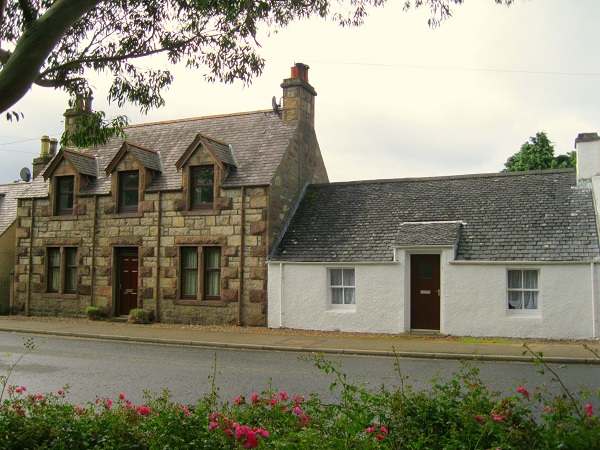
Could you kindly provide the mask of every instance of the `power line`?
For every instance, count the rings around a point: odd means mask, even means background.
[[[468,71],[490,72],[503,73],[537,74],[548,75],[573,76],[600,76],[600,73],[563,72],[547,71],[518,70],[514,69],[497,69],[475,68],[463,67],[441,66],[410,65],[404,64],[365,63],[342,61],[322,61],[316,60],[315,63],[330,64],[364,66],[399,68],[425,69],[432,70],[445,70]]]
[[[22,140],[5,143],[0,143],[0,146],[12,145],[16,144],[38,140],[40,140],[41,136],[39,137],[26,139],[22,139]],[[59,136],[61,133],[50,134],[49,136]],[[4,149],[0,149],[0,151],[12,151],[10,150]],[[25,153],[33,153],[31,152],[22,152]],[[22,151],[14,150],[15,151],[21,152]]]

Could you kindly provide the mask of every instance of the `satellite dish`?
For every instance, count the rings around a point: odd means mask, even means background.
[[[20,176],[23,181],[28,182],[31,180],[31,173],[29,169],[30,168],[25,167],[23,168],[22,168],[20,172]]]
[[[276,115],[280,115],[280,110],[281,106],[279,105],[275,96],[273,96],[272,99],[272,107],[273,111]]]

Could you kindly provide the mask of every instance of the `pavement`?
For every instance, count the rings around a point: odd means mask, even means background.
[[[4,332],[148,343],[220,348],[354,355],[365,355],[389,357],[412,358],[532,362],[536,358],[523,347],[525,342],[535,353],[542,354],[545,362],[561,364],[600,364],[600,359],[584,346],[600,351],[600,341],[572,341],[468,339],[435,334],[405,333],[394,335],[372,335],[330,332],[326,333],[297,330],[267,330],[263,328],[229,327],[170,326],[162,324],[137,325],[124,322],[92,321],[81,319],[55,319],[18,316],[0,316],[0,331]]]

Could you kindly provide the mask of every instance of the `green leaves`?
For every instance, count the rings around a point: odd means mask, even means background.
[[[530,141],[523,144],[519,152],[509,158],[505,164],[504,172],[537,170],[541,170],[576,167],[576,152],[570,152],[565,155],[554,156],[554,145],[550,140],[545,132],[538,132],[534,137],[530,137]]]
[[[90,111],[82,111],[80,115],[75,118],[75,130],[71,132],[65,132],[61,138],[61,146],[74,146],[80,148],[86,148],[96,146],[105,145],[112,137],[124,137],[124,132],[123,128],[128,125],[128,120],[126,116],[119,116],[109,119],[105,119],[105,113],[101,111],[94,112]]]

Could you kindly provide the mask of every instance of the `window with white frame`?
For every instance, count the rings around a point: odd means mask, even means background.
[[[355,293],[355,272],[354,268],[342,269],[329,269],[330,277],[331,301],[331,306],[337,308],[345,308],[354,307],[356,302]]]
[[[508,295],[508,310],[538,310],[539,295],[538,280],[539,270],[511,269],[507,271]]]

